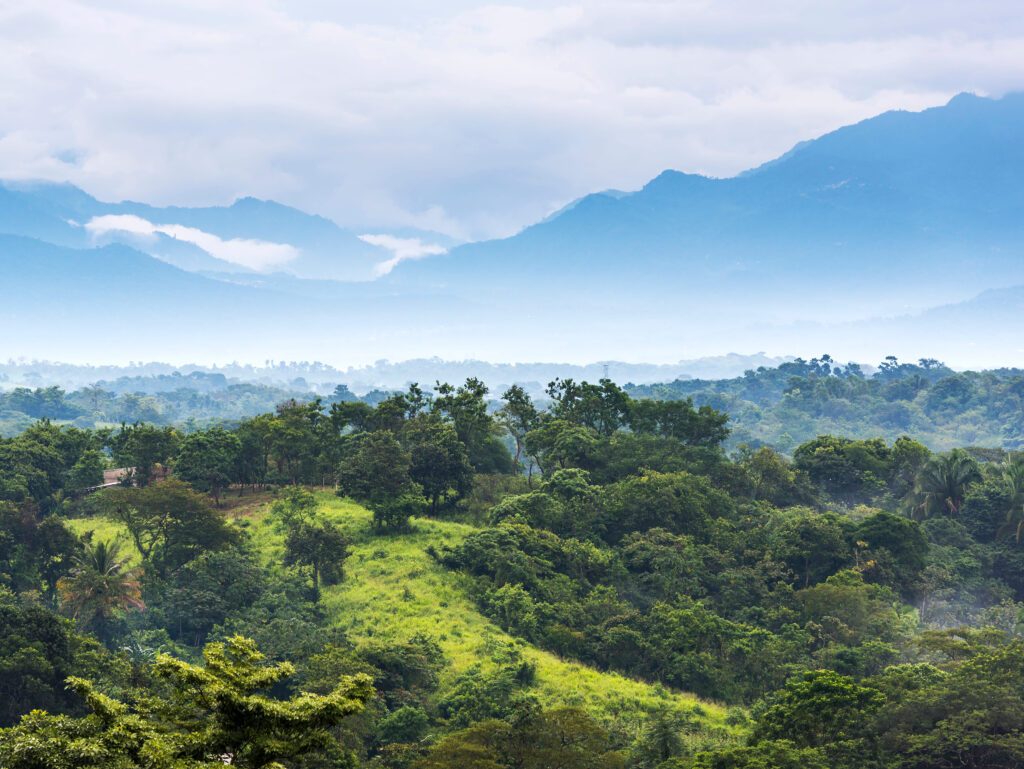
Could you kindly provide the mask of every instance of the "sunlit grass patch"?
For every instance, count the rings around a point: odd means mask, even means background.
[[[449,663],[442,677],[442,688],[473,664],[492,665],[490,651],[500,645],[514,643],[524,658],[536,666],[535,695],[548,707],[574,705],[586,708],[601,720],[611,720],[636,719],[649,710],[659,708],[702,709],[709,725],[724,726],[725,707],[681,693],[567,660],[512,638],[482,615],[468,596],[468,579],[437,564],[426,552],[428,547],[455,546],[476,529],[469,525],[438,520],[414,519],[412,532],[395,536],[378,536],[371,530],[372,513],[357,504],[330,494],[319,494],[323,516],[345,529],[353,539],[352,554],[346,564],[346,577],[342,584],[324,589],[322,601],[330,617],[356,643],[372,640],[403,640],[420,633],[436,639]],[[264,553],[280,550],[280,536],[256,515],[252,533]]]
[[[322,604],[330,620],[357,645],[375,641],[403,641],[419,634],[435,639],[447,660],[440,681],[442,691],[470,667],[479,663],[485,671],[497,665],[494,651],[512,644],[535,669],[534,694],[545,707],[578,706],[621,733],[636,736],[647,713],[667,708],[690,712],[697,716],[707,741],[736,738],[741,730],[726,724],[724,706],[655,684],[651,684],[561,658],[510,636],[480,613],[470,596],[470,578],[444,568],[428,555],[427,548],[455,547],[476,529],[466,524],[427,519],[413,519],[411,533],[379,536],[372,529],[372,513],[358,504],[323,491],[317,494],[321,515],[346,531],[353,541],[342,584],[323,588]],[[249,504],[233,522],[248,534],[253,547],[268,565],[276,567],[283,557],[283,534],[266,516],[270,497],[264,497],[260,504]],[[123,525],[98,517],[68,521],[77,534],[93,531],[95,537],[126,539],[123,552],[135,554]]]

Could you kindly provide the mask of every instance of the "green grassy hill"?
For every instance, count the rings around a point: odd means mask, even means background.
[[[356,644],[374,639],[403,640],[420,633],[436,639],[448,662],[441,681],[442,691],[473,664],[490,667],[494,649],[510,643],[537,669],[533,693],[545,707],[578,706],[615,730],[635,736],[646,713],[662,709],[677,709],[694,714],[704,728],[690,736],[697,742],[728,740],[739,733],[725,723],[725,707],[692,696],[569,661],[513,638],[483,616],[469,598],[464,577],[443,568],[427,555],[426,548],[458,545],[474,528],[465,524],[414,518],[414,532],[397,536],[376,536],[371,529],[371,513],[363,507],[328,493],[317,494],[323,516],[347,530],[354,542],[342,584],[324,588],[322,602],[331,619]],[[264,519],[264,507],[249,504],[232,512],[238,525],[249,532],[255,545],[270,563],[280,563],[283,546],[281,535]],[[125,534],[116,524],[100,519],[77,519],[70,523],[79,534],[94,529],[102,539]]]

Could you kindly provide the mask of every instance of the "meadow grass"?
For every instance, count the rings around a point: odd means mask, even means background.
[[[357,645],[375,641],[402,641],[420,633],[437,641],[447,661],[439,683],[442,691],[471,666],[479,664],[485,671],[497,664],[492,659],[495,650],[511,644],[536,670],[533,693],[545,707],[577,706],[624,733],[636,735],[646,714],[666,708],[695,714],[701,726],[715,734],[714,741],[737,739],[739,731],[725,723],[725,707],[696,697],[568,660],[513,638],[481,614],[469,596],[468,577],[445,569],[427,554],[427,548],[455,547],[476,528],[465,524],[429,519],[413,519],[413,532],[383,537],[372,532],[371,513],[356,503],[322,491],[317,496],[322,516],[346,530],[353,541],[342,584],[323,588],[322,603],[331,623],[338,627]],[[248,532],[254,547],[270,565],[280,564],[283,551],[283,536],[266,517],[266,505],[250,504],[231,512],[236,524]],[[91,530],[97,538],[128,537],[121,525],[101,518],[71,519],[70,523],[78,534]]]
[[[469,525],[439,520],[413,519],[413,532],[390,536],[375,535],[371,526],[371,513],[357,504],[323,492],[317,495],[322,515],[346,530],[353,539],[352,553],[345,566],[345,579],[341,584],[323,589],[322,602],[332,622],[356,644],[373,640],[401,641],[420,633],[435,639],[444,653],[447,664],[441,683],[442,688],[475,663],[488,669],[494,649],[511,643],[536,669],[534,693],[545,707],[579,706],[604,721],[615,721],[622,728],[652,709],[673,708],[692,712],[709,725],[724,726],[725,707],[690,695],[596,669],[557,656],[511,637],[481,614],[468,595],[467,577],[445,569],[427,554],[427,548],[455,547],[476,528]],[[282,547],[280,535],[257,514],[249,528],[261,551],[276,559]]]

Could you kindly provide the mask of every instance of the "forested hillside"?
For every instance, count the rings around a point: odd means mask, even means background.
[[[748,442],[727,455],[733,421],[726,412],[681,396],[707,392],[708,383],[673,383],[636,397],[611,382],[554,381],[542,408],[515,385],[499,395],[473,379],[428,393],[416,386],[378,400],[290,401],[236,424],[187,431],[141,422],[97,430],[42,421],[0,443],[0,726],[0,765],[7,767],[211,767],[217,765],[311,767],[626,767],[649,768],[1018,766],[1024,764],[1024,548],[1024,457],[996,447],[932,451],[911,432],[894,439],[818,434],[783,453]],[[809,388],[812,400],[868,403],[919,379],[925,383],[902,399],[939,425],[945,382],[962,378],[975,385],[971,398],[1015,397],[1016,372],[957,375],[930,361],[909,368],[892,361],[873,379],[820,358],[715,384],[743,402],[784,404]],[[114,467],[115,485],[95,491]]]
[[[1024,370],[1018,368],[956,372],[935,359],[922,359],[915,363],[901,363],[893,356],[881,362],[875,373],[866,377],[858,364],[841,365],[827,355],[807,361],[800,359],[771,368],[760,367],[734,379],[708,381],[693,379],[662,384],[625,387],[633,397],[689,398],[727,412],[733,429],[729,444],[768,444],[788,454],[799,444],[823,432],[861,438],[882,436],[891,441],[908,432],[935,450],[970,445],[1019,449],[1024,441]]]
[[[624,391],[636,399],[689,399],[730,414],[730,434],[724,444],[730,453],[742,444],[771,446],[789,456],[798,445],[824,432],[859,438],[883,437],[891,442],[907,432],[936,451],[967,445],[1017,449],[1024,435],[1024,369],[958,372],[931,358],[905,364],[892,357],[867,370],[854,363],[840,364],[827,355],[748,369],[743,376],[724,379],[681,378],[663,384],[625,384]],[[195,371],[116,377],[68,392],[58,386],[38,387],[18,386],[0,394],[0,435],[12,436],[42,417],[84,428],[104,428],[137,421],[172,426],[187,432],[214,425],[236,427],[242,419],[259,415],[287,400],[308,403],[320,397],[327,407],[336,402],[360,400],[373,406],[396,390],[308,382],[302,377],[290,377],[288,385],[211,372]],[[518,385],[535,396],[541,405],[550,404],[551,394],[538,382],[522,382]],[[502,405],[492,394],[487,405],[492,413]],[[342,377],[343,372],[331,370],[318,376]],[[429,368],[428,360],[413,367]],[[503,372],[490,372],[492,378],[500,378]]]

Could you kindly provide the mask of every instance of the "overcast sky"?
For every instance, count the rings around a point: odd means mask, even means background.
[[[892,108],[917,109],[937,105],[963,89],[993,96],[1024,88],[1024,15],[1012,0],[911,0],[677,1],[481,4],[466,0],[284,1],[0,0],[0,177],[70,180],[98,197],[184,205],[223,204],[245,194],[274,199],[325,215],[361,231],[414,225],[467,239],[509,234],[579,195],[606,188],[635,189],[666,167],[726,177],[778,155],[798,141]]]

